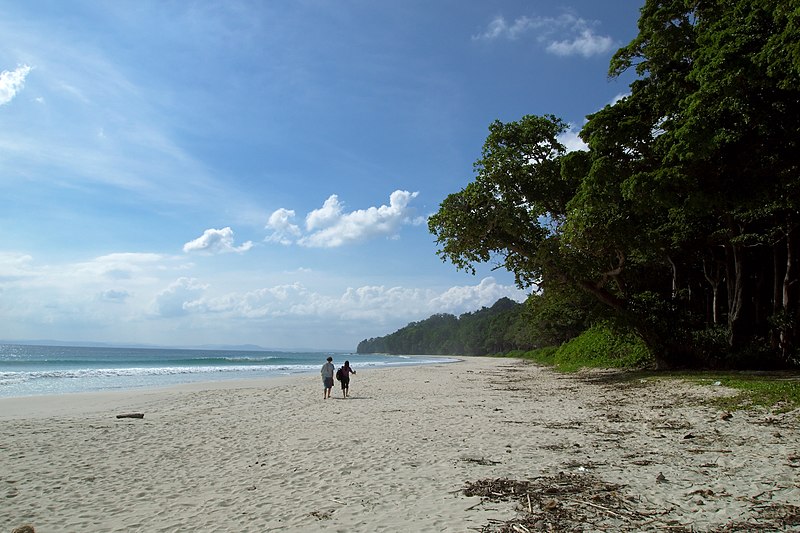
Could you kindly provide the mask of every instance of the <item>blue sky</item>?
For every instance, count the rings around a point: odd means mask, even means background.
[[[513,121],[527,114],[553,113],[575,126],[563,141],[573,149],[584,118],[626,92],[629,79],[607,79],[610,55],[634,37],[641,1],[440,0],[381,2],[362,0],[235,1],[31,1],[0,1],[0,198],[0,339],[47,339],[176,345],[251,343],[278,349],[352,349],[364,338],[380,336],[436,313],[460,314],[490,305],[503,296],[524,300],[509,273],[485,264],[473,277],[440,260],[425,221],[445,197],[468,184],[492,120]]]

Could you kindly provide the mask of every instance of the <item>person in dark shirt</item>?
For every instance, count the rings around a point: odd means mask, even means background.
[[[347,398],[349,396],[349,392],[350,374],[356,374],[356,371],[350,367],[349,361],[345,361],[343,367],[339,370],[341,370],[341,379],[340,379],[343,397],[343,398]]]

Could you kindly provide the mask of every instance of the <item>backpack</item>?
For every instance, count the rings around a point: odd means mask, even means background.
[[[342,373],[343,369],[341,366],[336,372],[335,376],[337,381],[341,381],[342,379]]]

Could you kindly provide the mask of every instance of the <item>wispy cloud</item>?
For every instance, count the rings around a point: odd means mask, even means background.
[[[14,42],[24,52],[25,64],[12,71],[0,73],[0,105],[7,104],[25,86],[25,91],[35,91],[30,101],[39,105],[39,109],[8,118],[0,132],[0,146],[7,166],[6,179],[22,177],[26,180],[47,182],[76,191],[110,186],[145,199],[140,205],[204,205],[208,198],[215,198],[218,204],[224,201],[246,204],[246,198],[238,197],[222,176],[188,148],[173,123],[177,116],[164,111],[170,95],[164,93],[159,77],[150,77],[145,69],[121,63],[111,50],[91,45],[81,39],[71,39],[61,31],[47,31],[45,23],[35,31],[23,31],[0,20],[4,42]]]
[[[473,40],[492,40],[500,38],[516,39],[528,31],[547,28],[553,24],[556,19],[522,16],[509,23],[503,16],[497,16],[489,22],[485,31],[477,35],[473,36]]]
[[[473,40],[480,41],[491,41],[502,38],[510,40],[516,40],[527,34],[533,34],[535,40],[544,46],[546,51],[556,55],[563,56],[580,55],[584,57],[606,53],[615,45],[612,37],[596,34],[592,28],[596,23],[567,13],[558,17],[522,16],[510,21],[501,15],[494,18],[489,22],[485,30],[478,34],[473,36]]]
[[[0,251],[0,282],[11,280],[15,280],[33,275],[32,268],[33,258],[28,254]]]
[[[322,207],[309,212],[305,219],[305,235],[298,225],[293,222],[295,211],[282,208],[272,213],[266,226],[272,233],[264,240],[284,244],[296,243],[301,246],[316,248],[331,248],[360,242],[377,237],[395,237],[403,225],[417,223],[409,204],[419,193],[400,190],[396,190],[390,196],[388,205],[346,212],[344,204],[340,201],[338,195],[332,195],[324,202]]]
[[[122,303],[131,295],[128,291],[120,290],[109,289],[101,292],[99,296],[100,300],[109,302]]]
[[[500,298],[507,296],[522,302],[526,294],[513,287],[500,284],[492,276],[481,280],[477,285],[452,287],[442,292],[407,287],[365,286],[348,288],[339,296],[322,294],[309,289],[300,283],[294,283],[263,288],[243,293],[231,293],[220,296],[205,296],[207,287],[195,279],[181,278],[172,283],[156,297],[154,308],[161,316],[198,315],[222,315],[228,318],[268,319],[287,318],[323,318],[333,320],[375,321],[382,322],[393,320],[412,320],[438,313],[459,314],[492,305]]]
[[[11,71],[5,70],[0,73],[0,105],[8,104],[24,86],[25,80],[32,68],[27,65],[22,65]]]
[[[201,296],[208,286],[203,284],[193,278],[181,277],[159,293],[157,295],[153,303],[152,310],[155,315],[166,317],[176,317],[184,315],[188,313],[189,303]]]
[[[629,96],[630,96],[630,92],[625,92],[627,93],[620,93],[618,94],[610,101],[608,105],[614,105],[625,98]]]
[[[66,269],[64,271],[73,271],[77,279],[92,278],[99,280],[127,280],[140,278],[153,269],[172,259],[167,256],[153,253],[112,253],[103,256],[97,257],[89,261],[75,264],[74,268]]]
[[[185,261],[185,257],[145,253],[113,253],[76,263],[42,264],[25,253],[0,252],[0,290],[4,295],[0,308],[4,326],[0,332],[15,331],[17,335],[34,335],[43,328],[58,336],[74,330],[79,316],[81,332],[113,340],[134,340],[146,332],[154,342],[175,343],[177,331],[191,332],[192,338],[234,327],[237,335],[255,339],[270,338],[287,346],[308,335],[309,324],[316,324],[325,338],[346,340],[353,331],[363,331],[365,336],[395,329],[437,313],[460,314],[491,305],[503,295],[522,302],[526,294],[512,285],[504,285],[490,276],[472,284],[438,289],[403,285],[353,285],[337,288],[324,285],[314,289],[290,277],[285,281],[236,289],[234,284],[209,277]],[[125,322],[125,332],[106,330],[119,321]]]
[[[229,226],[221,229],[208,229],[204,231],[203,235],[191,241],[184,244],[183,251],[188,253],[193,252],[200,252],[210,254],[229,253],[233,252],[238,253],[246,252],[252,248],[253,243],[248,241],[237,247],[234,243],[234,232]]]
[[[551,42],[547,47],[547,50],[557,55],[562,56],[580,55],[584,57],[588,57],[604,53],[610,50],[613,45],[612,37],[596,35],[591,29],[586,28],[577,36],[563,40]]]

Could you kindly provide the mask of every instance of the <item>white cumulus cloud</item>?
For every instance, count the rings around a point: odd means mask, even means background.
[[[422,219],[414,216],[413,210],[409,204],[419,193],[401,190],[397,190],[390,194],[389,204],[347,212],[344,205],[335,194],[328,197],[320,208],[312,210],[305,216],[305,232],[293,222],[295,211],[283,208],[278,209],[270,216],[266,226],[272,233],[264,240],[284,244],[296,243],[302,246],[316,248],[331,248],[360,242],[380,236],[394,238],[403,225],[418,225]]]
[[[558,141],[566,147],[567,152],[580,151],[588,151],[589,149],[588,145],[579,136],[580,131],[572,127],[567,131],[558,137]]]
[[[27,65],[22,65],[11,71],[4,70],[0,74],[0,106],[9,103],[23,87],[26,77],[31,72],[31,67]]]
[[[203,235],[183,245],[183,252],[203,252],[212,254],[234,252],[244,252],[252,248],[253,243],[248,241],[239,246],[234,246],[234,232],[229,226],[221,229],[208,229],[204,231]]]
[[[219,314],[230,317],[253,319],[274,318],[290,316],[306,316],[313,313],[306,312],[311,303],[321,296],[310,292],[299,283],[294,283],[258,289],[244,293],[232,293],[220,296],[199,298],[191,302],[186,302],[183,309],[199,314]]]
[[[298,226],[292,222],[295,217],[295,211],[281,208],[271,214],[266,225],[266,229],[272,230],[272,233],[264,240],[268,242],[275,242],[286,245],[292,244],[293,240],[302,234],[302,230]]]
[[[528,296],[525,292],[514,287],[500,284],[492,277],[485,277],[478,285],[454,286],[432,300],[432,307],[456,314],[491,306],[500,298],[507,297],[517,301],[522,301]]]
[[[309,247],[335,247],[363,241],[377,236],[394,236],[403,224],[411,222],[410,217],[409,202],[419,194],[398,190],[390,195],[389,205],[383,205],[362,210],[357,210],[347,213],[343,211],[336,195],[331,196],[319,210],[312,211],[307,217],[306,229],[313,232],[300,239],[299,244]]]
[[[340,203],[337,195],[331,195],[324,203],[322,208],[314,210],[307,215],[306,220],[306,229],[311,231],[330,226],[335,224],[341,219],[342,215],[343,205]]]

